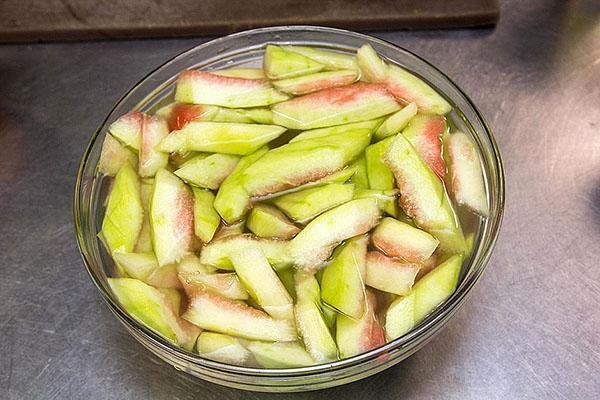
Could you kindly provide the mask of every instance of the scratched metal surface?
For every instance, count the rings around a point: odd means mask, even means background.
[[[368,399],[550,399],[597,399],[600,392],[600,268],[600,12],[593,2],[529,1],[503,2],[500,22],[495,30],[382,33],[376,34],[426,57],[447,72],[479,105],[495,131],[505,161],[507,184],[507,214],[496,252],[482,282],[449,326],[427,347],[403,363],[366,380],[338,388],[294,396],[299,399],[361,398]],[[202,40],[169,40],[14,46],[0,46],[0,399],[242,399],[292,398],[231,390],[188,378],[152,357],[126,333],[102,302],[88,278],[77,253],[71,218],[71,194],[78,161],[88,137],[123,91],[163,61]]]

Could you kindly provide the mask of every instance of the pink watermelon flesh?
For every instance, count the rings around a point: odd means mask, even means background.
[[[339,350],[342,358],[348,357],[360,354],[381,346],[385,343],[385,337],[383,329],[375,314],[377,304],[375,295],[372,291],[367,289],[367,308],[363,316],[359,319],[355,320],[343,315],[338,315],[336,337]]]
[[[175,100],[182,103],[205,104],[215,105],[232,108],[240,108],[264,106],[283,101],[289,98],[272,87],[267,81],[261,80],[222,76],[208,72],[196,70],[190,70],[181,73],[178,79]]]
[[[139,165],[138,172],[141,177],[151,177],[155,175],[158,170],[167,166],[168,162],[168,154],[160,152],[155,149],[159,142],[169,134],[168,126],[166,122],[159,118],[143,115],[141,141],[139,153]]]
[[[273,106],[273,123],[293,129],[310,129],[344,124],[375,119],[399,110],[400,106],[391,94],[387,92],[384,86],[359,82],[353,85],[323,90],[280,103]]]
[[[113,176],[117,174],[117,173],[124,164],[128,162],[132,165],[137,165],[136,157],[134,153],[123,145],[110,134],[106,134],[103,144],[97,170],[107,175]]]
[[[138,151],[140,147],[141,137],[141,133],[144,115],[140,112],[130,112],[130,113],[123,115],[109,126],[109,130],[110,134],[126,146],[131,149]]]
[[[186,104],[175,104],[169,116],[168,122],[170,131],[180,130],[190,122],[202,120],[208,120],[207,115],[211,114],[214,107],[211,109],[204,105]]]
[[[442,157],[442,145],[441,136],[446,131],[447,127],[445,118],[441,115],[427,114],[419,114],[412,118],[407,127],[403,130],[402,134],[410,141],[421,157],[437,175],[440,179],[444,179],[446,169],[444,161]]]

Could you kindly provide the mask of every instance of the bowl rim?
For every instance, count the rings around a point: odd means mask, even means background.
[[[460,307],[480,279],[488,264],[496,244],[502,223],[505,206],[505,176],[502,159],[493,132],[477,107],[466,93],[442,71],[422,57],[394,43],[366,34],[343,29],[311,25],[285,25],[246,30],[209,40],[186,50],[169,59],[149,72],[120,96],[90,138],[86,146],[79,165],[74,189],[73,216],[75,224],[75,234],[79,252],[89,276],[113,314],[130,328],[138,331],[163,350],[184,360],[217,371],[252,376],[280,378],[324,373],[347,368],[368,361],[405,346],[409,347],[435,328],[440,328]],[[200,49],[251,34],[273,32],[306,31],[335,33],[357,37],[405,52],[431,68],[458,92],[472,109],[481,124],[490,143],[490,148],[497,178],[495,182],[498,194],[497,199],[498,203],[497,212],[493,219],[487,246],[479,258],[479,267],[461,281],[452,295],[448,298],[421,322],[404,335],[374,349],[354,356],[331,362],[301,367],[276,369],[238,366],[208,359],[173,344],[152,330],[135,320],[102,285],[100,280],[92,270],[84,250],[84,241],[79,233],[83,229],[80,225],[80,214],[81,204],[79,199],[86,165],[94,144],[100,135],[110,116],[129,94],[158,71]],[[481,246],[475,250],[481,250]]]

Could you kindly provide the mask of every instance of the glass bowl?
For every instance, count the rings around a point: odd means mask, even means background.
[[[122,97],[92,136],[81,160],[74,193],[74,217],[78,244],[87,271],[110,309],[137,340],[153,353],[177,369],[202,379],[226,386],[257,391],[286,392],[314,390],[348,383],[374,374],[392,366],[413,354],[433,338],[456,312],[479,280],[489,260],[500,228],[504,206],[504,176],[500,155],[492,133],[472,101],[446,76],[431,64],[406,50],[371,36],[343,30],[310,26],[284,26],[258,29],[233,34],[202,44],[175,57],[148,75]],[[228,67],[259,66],[264,49],[268,43],[312,46],[342,53],[354,53],[356,49],[365,43],[371,44],[376,51],[390,62],[398,64],[418,75],[439,91],[455,108],[447,117],[454,127],[471,135],[481,155],[491,216],[480,221],[472,255],[464,264],[457,290],[430,315],[409,333],[374,350],[349,358],[329,363],[305,367],[284,369],[265,369],[236,366],[209,360],[175,346],[132,318],[118,302],[106,282],[114,264],[100,244],[96,235],[101,226],[106,188],[97,170],[102,143],[109,125],[120,116],[132,110],[150,111],[172,99],[177,74],[186,69],[196,68],[212,70]]]

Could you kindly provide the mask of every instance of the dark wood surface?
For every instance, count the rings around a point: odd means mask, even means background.
[[[223,34],[255,27],[299,24],[322,25],[361,30],[393,30],[415,28],[442,28],[489,25],[497,21],[499,13],[498,0],[270,0],[174,0],[168,1],[148,0],[0,0],[0,42],[54,41],[62,40],[113,38],[189,36],[201,34]]]

